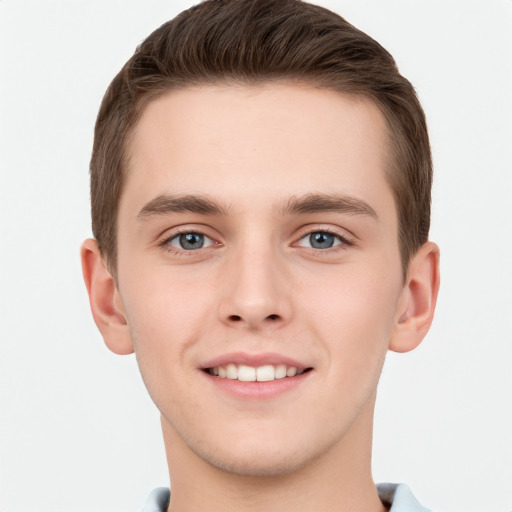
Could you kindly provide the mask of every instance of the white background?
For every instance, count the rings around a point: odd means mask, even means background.
[[[79,245],[90,233],[88,194],[88,167],[95,117],[106,86],[137,45],[149,32],[190,4],[182,1],[80,1],[0,0],[0,244],[0,508],[1,512],[137,511],[153,486],[168,484],[158,416],[143,387],[133,356],[117,357],[107,351],[91,319],[79,264]],[[442,248],[442,287],[435,324],[421,347],[408,355],[390,354],[382,378],[375,428],[374,471],[376,481],[408,482],[419,499],[438,512],[512,512],[512,0],[336,0],[322,2],[377,39],[394,55],[402,72],[415,84],[428,116],[436,170],[432,237]]]

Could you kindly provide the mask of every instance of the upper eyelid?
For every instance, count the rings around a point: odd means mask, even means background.
[[[167,240],[173,240],[183,235],[193,234],[200,235],[204,237],[213,241],[212,237],[206,234],[199,231],[191,230],[193,231],[186,230],[184,231],[180,231],[173,234],[168,237],[167,236]]]
[[[328,226],[320,224],[314,224],[312,225],[304,226],[298,230],[297,241],[313,233],[321,232],[325,232],[338,237],[343,240],[353,243],[359,238],[349,230],[345,228],[339,227]]]
[[[189,225],[175,226],[164,230],[154,239],[160,244],[164,244],[178,236],[184,234],[195,233],[203,235],[217,242],[219,237],[211,234],[212,229],[207,226],[199,225],[193,225]]]
[[[324,229],[325,230],[314,230],[307,233],[297,239],[293,244],[297,244],[305,239],[315,233],[326,233],[333,236],[338,239],[340,243],[337,245],[323,249],[311,247],[312,250],[326,252],[330,250],[335,250],[341,247],[348,247],[354,245],[354,241],[350,238]]]
[[[299,240],[301,240],[316,233],[325,233],[341,239],[341,240],[348,239],[348,237],[343,236],[343,235],[331,230],[325,229],[317,229],[319,230],[315,230],[309,231],[299,237]]]

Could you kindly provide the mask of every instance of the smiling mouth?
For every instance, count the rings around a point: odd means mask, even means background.
[[[300,368],[283,364],[275,365],[264,365],[256,367],[240,364],[231,363],[226,365],[203,369],[205,372],[215,377],[246,382],[266,382],[280,379],[291,378],[312,370],[312,368]]]

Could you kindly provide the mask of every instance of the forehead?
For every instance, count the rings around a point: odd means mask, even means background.
[[[121,201],[121,216],[123,212],[123,204],[130,203],[134,208],[161,194],[212,194],[225,204],[252,204],[253,200],[277,203],[293,195],[301,195],[313,192],[344,194],[374,203],[394,201],[385,176],[387,164],[387,127],[381,112],[371,101],[323,89],[287,84],[266,84],[254,86],[231,85],[194,87],[170,92],[149,103],[135,128],[129,150],[127,180]]]

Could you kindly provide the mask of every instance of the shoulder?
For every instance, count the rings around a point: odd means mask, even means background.
[[[165,512],[169,504],[170,498],[170,490],[165,487],[158,487],[153,490],[149,495],[141,511],[142,512]]]
[[[381,501],[390,508],[389,512],[432,512],[431,510],[424,507],[420,504],[412,493],[409,487],[405,484],[400,484],[383,483],[377,484],[377,488]]]

